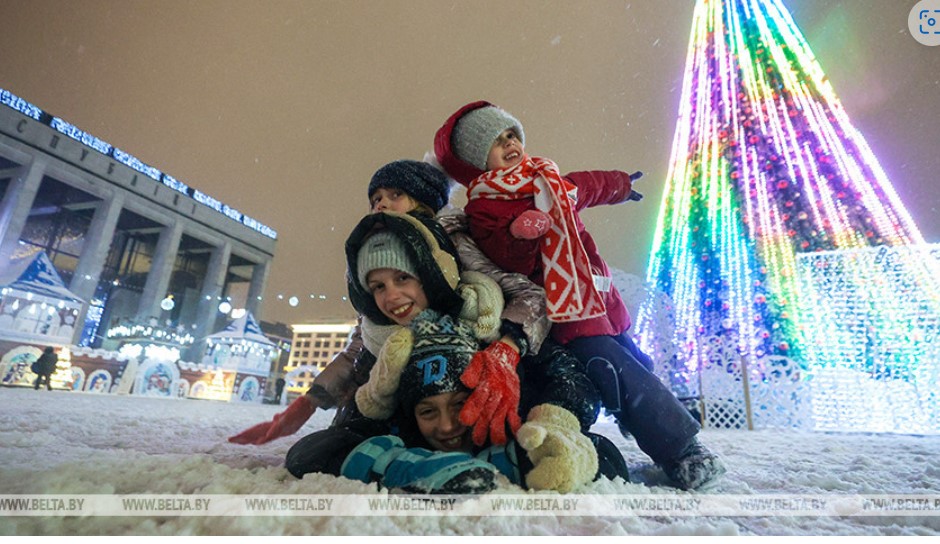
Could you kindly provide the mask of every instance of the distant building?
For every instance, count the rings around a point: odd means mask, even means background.
[[[46,112],[7,91],[0,89],[0,271],[15,259],[45,252],[68,289],[84,302],[80,314],[71,317],[74,327],[73,345],[118,349],[121,339],[108,337],[110,329],[133,330],[135,326],[157,327],[199,339],[224,327],[231,309],[243,309],[261,319],[261,298],[275,251],[276,231],[123,151]],[[202,346],[194,345],[187,358],[194,361]]]
[[[310,386],[313,380],[347,344],[350,334],[356,323],[339,323],[337,324],[301,324],[293,325],[293,340],[289,360],[283,372],[288,376],[285,391],[292,397],[305,392]],[[297,370],[301,367],[311,367],[310,370]]]
[[[262,331],[267,338],[276,344],[279,350],[279,355],[277,360],[272,366],[271,374],[266,386],[265,395],[268,398],[273,399],[275,395],[275,384],[277,379],[283,377],[286,373],[285,369],[289,363],[293,338],[293,331],[289,325],[279,322],[274,323],[262,321],[260,324]]]

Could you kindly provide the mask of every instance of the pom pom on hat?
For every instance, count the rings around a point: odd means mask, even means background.
[[[365,240],[358,253],[357,264],[358,280],[364,289],[368,290],[367,279],[370,272],[374,270],[385,268],[403,271],[417,278],[416,268],[408,254],[402,241],[390,231],[379,231]]]
[[[393,188],[400,189],[419,202],[428,206],[436,213],[447,204],[450,196],[450,182],[446,175],[440,170],[429,163],[411,160],[399,160],[385,165],[375,172],[368,187],[368,196],[371,198],[375,191],[381,188]]]
[[[481,170],[487,170],[486,165],[489,152],[494,142],[501,133],[510,128],[515,129],[522,144],[525,145],[525,138],[522,125],[519,121],[507,112],[495,106],[485,106],[468,112],[459,119],[454,127],[451,141],[453,146],[453,150],[457,157]]]

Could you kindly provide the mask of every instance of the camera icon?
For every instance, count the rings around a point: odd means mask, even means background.
[[[908,28],[911,35],[916,41],[923,45],[930,46],[940,46],[940,0],[920,0],[908,11]]]
[[[924,9],[919,11],[918,18],[919,24],[918,28],[920,33],[925,35],[934,34],[940,34],[940,25],[938,25],[938,16],[940,16],[940,10],[932,10]]]

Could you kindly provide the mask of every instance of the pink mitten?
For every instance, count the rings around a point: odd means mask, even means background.
[[[552,218],[547,214],[538,210],[527,210],[518,216],[510,225],[510,234],[518,239],[531,240],[536,239],[546,234],[552,225]]]

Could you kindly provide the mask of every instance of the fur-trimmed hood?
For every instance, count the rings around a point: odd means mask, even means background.
[[[456,317],[463,305],[463,300],[456,291],[460,272],[458,256],[452,242],[441,226],[431,219],[409,214],[385,212],[368,215],[362,219],[346,240],[345,248],[347,263],[347,284],[350,300],[356,311],[378,325],[392,325],[392,321],[381,312],[375,303],[373,295],[358,280],[358,253],[365,240],[375,231],[385,229],[393,233],[402,241],[425,291],[430,306],[440,312]]]
[[[356,391],[356,403],[363,415],[373,419],[386,419],[393,415],[398,406],[400,396],[398,391],[402,372],[408,364],[415,342],[415,332],[412,327],[397,327],[387,339],[378,354],[376,363],[372,368],[368,382]],[[475,272],[464,272],[457,290],[464,301],[457,320],[464,331],[482,344],[487,344],[499,338],[500,318],[504,303],[502,293],[498,285],[485,275]],[[440,315],[432,309],[421,316]]]

